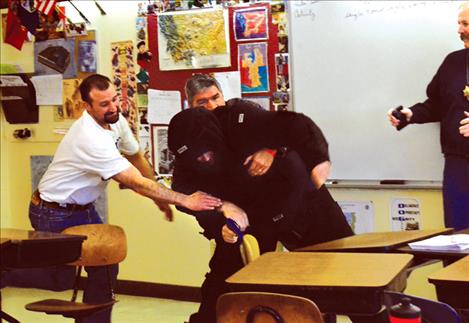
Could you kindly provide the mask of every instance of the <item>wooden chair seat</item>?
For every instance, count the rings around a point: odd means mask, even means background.
[[[233,292],[222,294],[218,299],[216,308],[217,316],[217,323],[270,323],[274,322],[281,323],[323,323],[322,314],[314,302],[306,298],[290,295],[274,293],[256,292]]]
[[[67,228],[61,233],[77,235],[86,235],[87,239],[83,242],[81,254],[79,259],[69,264],[77,267],[76,281],[71,301],[55,299],[48,299],[30,303],[25,306],[27,310],[46,313],[53,315],[60,315],[67,317],[74,318],[76,323],[82,322],[87,317],[100,311],[111,308],[117,301],[114,297],[112,282],[108,271],[109,285],[109,289],[114,299],[105,303],[95,304],[77,302],[76,299],[78,292],[78,283],[80,279],[81,268],[85,266],[106,266],[120,263],[125,259],[127,252],[127,246],[125,232],[121,227],[115,225],[105,224],[89,224],[85,225],[80,225]]]
[[[27,304],[26,309],[31,311],[42,312],[49,314],[63,315],[65,317],[77,318],[80,317],[86,317],[102,310],[107,309],[113,306],[113,304],[117,302],[117,300],[113,300],[105,303],[95,304],[91,304],[69,301],[57,299],[46,299],[36,302]]]

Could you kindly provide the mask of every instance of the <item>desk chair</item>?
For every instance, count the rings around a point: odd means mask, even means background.
[[[251,262],[255,259],[260,256],[260,250],[259,245],[257,239],[253,236],[249,234],[245,234],[243,238],[242,244],[240,246],[240,250],[244,265],[246,265]]]
[[[323,323],[322,317],[318,308],[314,302],[306,298],[290,295],[273,293],[255,292],[235,292],[223,294],[218,298],[216,311],[217,319],[217,323],[262,323],[266,322],[287,323]]]
[[[411,303],[415,305],[421,309],[422,317],[422,323],[462,323],[461,319],[457,312],[450,306],[444,303],[432,300],[409,295],[397,292],[385,291],[384,296],[384,303],[388,308],[393,305],[399,303],[405,296],[411,300]]]
[[[48,299],[28,304],[24,307],[28,310],[47,313],[53,315],[62,315],[66,317],[74,318],[77,323],[82,322],[85,317],[106,309],[110,309],[117,301],[114,297],[113,292],[113,300],[105,303],[97,304],[89,304],[76,301],[78,290],[78,284],[83,266],[100,266],[111,265],[119,263],[125,259],[127,250],[126,237],[122,228],[118,226],[107,224],[89,224],[76,226],[65,229],[62,233],[81,235],[86,235],[87,237],[82,246],[82,251],[79,259],[69,265],[77,266],[77,271],[75,285],[71,301],[56,299]],[[112,293],[112,285],[111,279],[109,279],[109,287]]]

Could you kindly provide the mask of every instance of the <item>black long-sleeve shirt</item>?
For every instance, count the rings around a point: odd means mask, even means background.
[[[469,82],[469,57],[469,49],[463,49],[449,54],[443,62],[427,88],[428,99],[409,108],[414,112],[410,122],[415,123],[440,122],[440,140],[442,151],[445,155],[456,155],[469,156],[469,138],[463,136],[459,133],[460,121],[466,117],[464,111],[469,111],[469,101],[463,94],[463,90]]]

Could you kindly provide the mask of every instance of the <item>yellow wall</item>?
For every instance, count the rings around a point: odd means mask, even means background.
[[[108,190],[109,221],[124,227],[128,235],[129,245],[128,257],[121,266],[120,279],[192,286],[199,286],[207,269],[210,255],[210,244],[198,233],[200,229],[192,217],[176,212],[175,223],[169,223],[163,220],[163,216],[150,200],[141,197],[129,190],[119,190],[115,183],[110,183]],[[62,136],[51,133],[54,128],[68,127],[70,123],[58,123],[53,121],[53,107],[40,107],[40,123],[31,125],[11,125],[6,122],[1,111],[1,181],[0,185],[1,201],[1,227],[30,228],[27,211],[31,190],[30,155],[52,155]],[[109,15],[102,17],[92,1],[74,1],[75,5],[93,22],[89,29],[97,29],[99,73],[110,75],[110,41],[135,40],[135,19],[138,2],[120,1],[101,1],[100,4]],[[427,190],[353,189],[337,188],[331,190],[335,198],[339,200],[373,201],[376,216],[375,223],[375,231],[390,231],[389,214],[390,199],[394,197],[416,198],[420,200],[422,211],[421,223],[423,229],[443,227],[441,191],[437,190]],[[26,43],[21,52],[1,42],[1,62],[20,64],[26,72],[33,72],[33,45]],[[411,276],[408,291],[414,294],[434,298],[434,288],[426,282],[426,275],[435,269],[435,265],[418,271]],[[33,130],[33,138],[23,141],[13,139],[12,131],[26,126]],[[81,21],[77,13],[68,5],[66,11],[73,21]]]

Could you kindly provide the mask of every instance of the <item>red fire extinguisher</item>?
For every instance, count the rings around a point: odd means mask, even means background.
[[[402,298],[400,303],[395,305],[391,306],[389,312],[389,323],[421,323],[421,312],[420,308],[412,304],[410,298],[404,297],[406,298]]]

